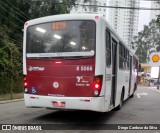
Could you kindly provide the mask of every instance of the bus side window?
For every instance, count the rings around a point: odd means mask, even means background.
[[[127,70],[129,70],[129,51],[127,49],[127,60],[126,58],[127,64]]]
[[[123,46],[120,42],[119,45],[119,69],[123,69]]]
[[[126,47],[125,49],[125,54],[124,58],[125,62],[125,69],[128,70],[128,64],[127,66],[128,62],[128,58],[127,60],[128,56],[127,58],[128,54],[128,51]]]
[[[106,31],[106,39],[105,37],[106,41],[106,64],[109,68],[111,65],[111,46],[110,33],[107,29]]]
[[[133,61],[133,63],[134,69],[138,69],[138,62],[136,58],[134,56]]]

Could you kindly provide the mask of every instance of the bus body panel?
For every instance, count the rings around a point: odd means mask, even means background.
[[[125,99],[129,98],[128,97],[129,85],[129,71],[127,70],[120,70],[120,68],[117,76],[118,81],[117,82],[119,90],[119,96],[120,97],[116,98],[120,100],[120,98],[122,91],[123,86],[125,90],[124,100]]]
[[[91,58],[84,59],[68,60],[43,60],[31,59],[27,59],[27,74],[28,86],[29,94],[43,95],[62,96],[82,96],[86,97],[93,96],[93,86],[95,69],[94,67],[95,61],[95,57],[91,57]]]
[[[101,33],[104,33],[104,19],[101,17],[100,16],[98,20],[96,20],[97,27],[96,25],[96,53],[95,68],[96,68],[95,71],[95,75],[103,75],[102,87],[101,91],[100,96],[104,96],[105,94],[105,59],[104,61],[105,57],[105,44],[104,46],[105,40],[102,38],[104,38],[104,34]]]
[[[28,107],[40,107],[54,109],[64,109],[81,110],[88,110],[92,111],[105,112],[104,107],[104,97],[57,97],[47,96],[43,96],[28,94],[24,94],[25,104]],[[63,107],[54,107],[53,102],[65,102],[65,106]]]
[[[130,83],[132,83],[131,87],[131,91],[130,95],[132,95],[136,90],[134,89],[138,89],[134,87],[137,87],[134,85],[137,85],[137,75],[138,69],[133,68],[132,73],[132,82]]]
[[[26,61],[26,32],[27,26],[25,24],[24,28],[23,37],[23,74],[26,75],[27,75]],[[27,23],[27,22],[26,21],[26,23]]]

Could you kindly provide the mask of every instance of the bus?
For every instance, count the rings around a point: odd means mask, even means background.
[[[129,97],[133,97],[135,91],[137,87],[137,78],[138,60],[137,56],[133,53],[116,33],[102,16],[98,14],[66,14],[62,15],[56,15],[39,18],[27,21],[24,25],[23,52],[23,63],[24,85],[24,96],[25,106],[33,108],[41,107],[50,109],[65,110],[84,110],[102,112],[107,112],[115,108],[120,109],[124,100],[125,100]]]

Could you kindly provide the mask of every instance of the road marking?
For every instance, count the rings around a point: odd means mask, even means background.
[[[139,93],[137,94],[137,98],[141,98],[141,95],[148,95],[148,93],[142,92],[144,93]]]

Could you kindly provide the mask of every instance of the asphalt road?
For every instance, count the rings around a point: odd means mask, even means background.
[[[129,98],[123,105],[122,109],[118,111],[113,111],[105,113],[101,113],[86,111],[60,111],[50,110],[42,108],[26,108],[23,101],[0,104],[0,124],[92,124],[145,124],[160,124],[160,92],[148,87],[139,87],[135,94],[134,98]],[[93,132],[104,132],[110,133],[108,132],[116,133],[120,133],[123,131],[115,131],[101,130],[103,131],[98,130]],[[81,133],[87,132],[88,133],[94,131],[88,130],[77,130],[76,132]],[[65,130],[59,131],[61,130],[57,130],[53,132],[74,132],[76,131],[70,130],[72,131]],[[140,131],[143,132],[156,133],[160,133],[160,131],[154,130],[152,131]],[[130,130],[125,132],[136,132]],[[48,132],[50,131],[46,131],[44,132]],[[32,131],[27,131],[30,132]]]

